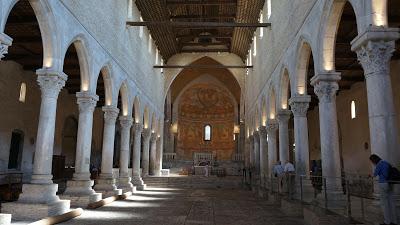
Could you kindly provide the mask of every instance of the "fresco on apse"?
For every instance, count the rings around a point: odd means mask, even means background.
[[[178,111],[178,139],[177,154],[180,159],[189,160],[193,160],[193,152],[213,152],[216,156],[218,160],[230,160],[234,150],[234,146],[233,133],[235,121],[235,105],[228,91],[220,87],[208,84],[198,84],[194,85],[185,91],[180,99]],[[204,141],[204,127],[208,124],[212,126],[212,132],[211,141]]]

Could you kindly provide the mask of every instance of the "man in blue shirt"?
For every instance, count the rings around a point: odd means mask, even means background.
[[[374,164],[375,168],[374,173],[374,177],[378,176],[379,178],[380,200],[384,215],[384,223],[381,225],[396,225],[397,223],[396,207],[395,205],[394,198],[393,185],[389,184],[388,179],[391,166],[389,163],[381,159],[378,155],[372,154],[369,159]]]

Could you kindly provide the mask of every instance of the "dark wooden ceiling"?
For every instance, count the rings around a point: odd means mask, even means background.
[[[178,22],[218,22],[257,23],[265,0],[161,0],[136,0],[136,4],[141,12],[144,21],[159,21],[163,22],[167,21]],[[245,61],[256,28],[240,27],[216,27],[175,27],[155,25],[149,25],[148,28],[160,51],[165,60],[178,53],[191,52],[230,52],[238,55]]]

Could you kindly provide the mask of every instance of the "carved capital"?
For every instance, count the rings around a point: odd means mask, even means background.
[[[157,141],[158,137],[159,136],[155,133],[151,133],[150,141],[151,143],[155,143]]]
[[[151,130],[148,128],[144,128],[142,131],[142,136],[144,140],[149,141],[149,140],[151,136]]]
[[[54,71],[46,69],[41,69],[36,72],[38,76],[37,81],[40,87],[42,95],[42,97],[49,98],[57,99],[60,91],[65,85],[66,79],[67,81],[68,76],[62,72],[58,71]]]
[[[8,54],[8,49],[10,45],[11,47],[12,42],[12,38],[11,38],[5,34],[4,33],[0,33],[0,60],[5,57],[6,54]]]
[[[366,78],[372,75],[389,75],[389,66],[390,60],[395,50],[395,41],[367,41],[366,45],[362,46],[356,51],[358,58],[358,60],[364,69]]]
[[[259,132],[260,138],[266,138],[267,134],[267,128],[265,126],[261,126],[259,129]]]
[[[289,110],[279,110],[277,115],[277,119],[279,123],[287,124],[289,120],[291,115],[291,111]]]
[[[103,106],[102,109],[104,113],[104,120],[106,124],[115,124],[116,122],[116,120],[119,114],[119,109],[117,107],[113,106]]]
[[[336,98],[336,94],[339,88],[338,82],[340,79],[340,73],[332,72],[329,73],[316,75],[311,79],[311,83],[314,87],[314,91],[317,96],[318,96],[320,103],[330,103],[334,102]]]
[[[85,112],[89,112],[93,113],[99,99],[99,96],[96,95],[92,93],[86,92],[77,92],[76,95],[77,99],[77,103],[79,107],[79,112],[83,113]]]
[[[121,127],[124,129],[130,129],[133,123],[133,121],[132,117],[124,116],[120,116],[119,118]]]
[[[271,119],[269,120],[268,120],[266,128],[267,129],[267,133],[270,135],[271,134],[275,134],[275,133],[278,129],[278,124],[276,120],[272,119]]]
[[[141,135],[143,129],[143,125],[140,123],[134,123],[133,126],[133,130],[135,135]]]
[[[254,141],[257,142],[259,141],[259,132],[258,131],[254,131],[253,133]]]
[[[311,96],[307,95],[299,95],[292,97],[289,101],[289,105],[291,106],[291,110],[295,118],[296,117],[306,117],[309,106],[309,104],[311,101]]]

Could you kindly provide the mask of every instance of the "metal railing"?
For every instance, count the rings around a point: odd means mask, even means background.
[[[381,218],[367,212],[367,208],[374,204],[376,210],[380,211],[378,202],[379,196],[376,190],[377,180],[367,176],[358,176],[334,177],[312,176],[297,176],[293,174],[287,174],[277,177],[264,177],[264,185],[271,195],[275,195],[281,198],[283,197],[292,200],[298,200],[303,204],[308,204],[317,206],[329,210],[346,217],[353,223],[360,221],[365,222],[381,222]],[[394,184],[400,184],[400,182],[390,182]],[[395,196],[397,200],[400,196]]]

